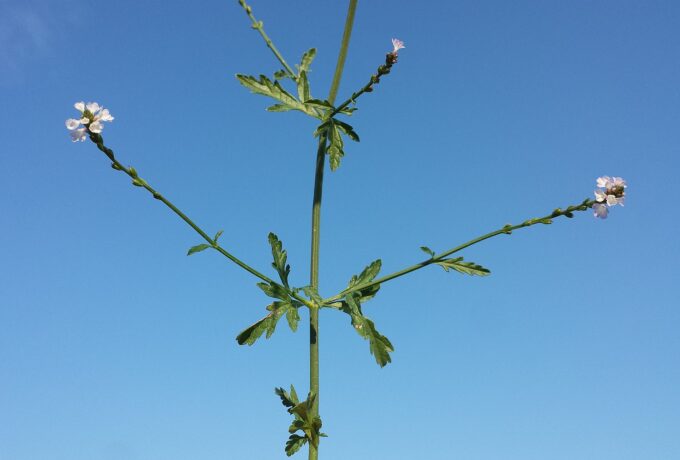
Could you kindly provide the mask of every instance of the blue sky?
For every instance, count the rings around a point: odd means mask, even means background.
[[[421,244],[441,251],[510,222],[515,223],[591,197],[596,177],[606,174],[628,179],[627,203],[603,222],[586,213],[487,241],[461,254],[493,271],[489,278],[471,278],[432,267],[386,284],[364,311],[396,346],[392,364],[380,370],[344,314],[321,312],[321,413],[327,434],[320,451],[323,460],[410,458],[659,460],[680,458],[680,316],[677,172],[680,166],[680,3],[673,1],[470,1],[360,2],[340,99],[359,88],[382,61],[393,36],[407,42],[397,65],[372,94],[362,97],[351,120],[362,142],[347,144],[342,168],[326,175],[322,218],[321,293],[330,297],[369,262],[382,257],[385,274],[422,260]],[[116,153],[210,233],[224,228],[223,245],[262,271],[269,270],[268,231],[277,233],[288,250],[294,285],[307,285],[314,156],[313,121],[298,113],[265,113],[268,101],[239,87],[234,74],[273,74],[279,67],[235,1],[176,2],[1,0],[0,15],[0,460],[282,459],[289,419],[272,390],[292,383],[303,393],[307,391],[306,327],[293,335],[282,322],[271,340],[240,348],[233,337],[265,313],[266,300],[252,277],[217,254],[184,255],[200,238],[165,208],[112,169],[91,143],[71,144],[64,124],[77,100],[98,100],[117,117],[102,133]],[[255,13],[291,63],[312,46],[319,50],[310,75],[313,95],[325,98],[336,59],[346,2],[252,0]]]

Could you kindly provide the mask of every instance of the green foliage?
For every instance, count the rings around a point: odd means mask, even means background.
[[[311,98],[311,94],[306,72],[305,71],[301,71],[298,77],[297,82],[298,100],[305,102]]]
[[[260,75],[259,79],[255,77],[238,74],[236,76],[240,83],[254,93],[270,97],[280,102],[270,107],[266,110],[278,112],[293,110],[298,110],[308,115],[319,118],[319,116],[314,108],[297,99],[282,87],[278,81],[272,81],[264,75]],[[307,83],[307,91],[309,90]]]
[[[352,126],[346,123],[340,121],[334,118],[331,118],[320,125],[314,133],[315,137],[321,136],[327,140],[326,148],[326,152],[329,156],[329,162],[331,170],[334,171],[340,166],[341,160],[344,155],[344,142],[342,136],[344,134],[352,140],[358,142],[360,140],[358,135],[354,130]]]
[[[200,252],[212,247],[212,245],[204,243],[205,244],[201,244],[191,247],[188,251],[187,255],[189,256],[196,253]]]
[[[305,443],[310,442],[313,446],[318,447],[320,437],[326,437],[326,434],[320,432],[322,426],[322,422],[320,417],[314,415],[315,394],[310,393],[305,401],[299,401],[293,385],[291,385],[290,393],[286,392],[283,388],[276,388],[275,392],[281,399],[282,403],[289,413],[295,417],[289,428],[290,435],[286,443],[285,450],[287,456],[291,456],[299,450]],[[302,431],[302,436],[296,433]]]
[[[310,68],[312,62],[316,55],[316,48],[311,48],[303,54],[301,60],[301,64],[297,66],[299,74],[303,72],[308,72]]]
[[[426,246],[421,246],[420,249],[424,252],[428,254],[432,259],[433,257],[434,259],[435,253],[433,250]]]
[[[299,304],[287,301],[276,301],[266,307],[270,311],[266,316],[247,328],[238,335],[236,339],[239,345],[253,345],[261,336],[265,332],[267,340],[272,336],[281,317],[285,314],[287,315],[290,309],[298,310]],[[289,326],[295,331],[297,328],[297,322],[294,328],[289,318]],[[293,315],[297,316],[297,312]]]
[[[359,294],[351,293],[345,297],[342,310],[349,314],[351,318],[351,323],[357,333],[365,339],[369,340],[371,354],[375,357],[376,361],[380,367],[383,367],[392,361],[389,353],[393,352],[394,348],[389,339],[378,332],[375,327],[374,322],[364,316],[361,307]]]
[[[288,291],[282,286],[276,283],[269,283],[261,282],[256,284],[267,296],[287,302],[291,301]]]
[[[445,259],[435,262],[447,271],[451,269],[464,274],[478,276],[488,276],[491,272],[489,270],[473,262],[464,262],[462,256],[457,258],[449,259]]]
[[[269,243],[272,249],[273,261],[272,265],[278,273],[281,280],[285,287],[289,288],[288,279],[290,271],[290,265],[287,264],[287,251],[283,250],[282,243],[274,233],[269,233],[268,238]]]
[[[298,452],[307,442],[307,438],[305,436],[301,436],[296,434],[292,434],[287,441],[285,447],[285,451],[287,456],[291,456]]]
[[[345,291],[349,291],[363,285],[373,281],[380,271],[382,263],[379,258],[371,263],[358,275],[352,276]],[[379,284],[357,290],[360,296],[359,301],[363,303],[369,300],[375,296],[380,288]]]
[[[293,307],[286,310],[286,316],[290,329],[294,332],[298,331],[297,330],[300,319],[298,308]]]
[[[323,303],[323,300],[319,294],[316,288],[312,286],[306,286],[302,288],[302,290],[308,298],[318,306],[320,307]]]

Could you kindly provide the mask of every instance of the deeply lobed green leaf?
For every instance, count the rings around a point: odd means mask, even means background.
[[[254,93],[270,97],[280,102],[268,108],[269,111],[280,111],[297,110],[319,119],[319,116],[313,107],[304,104],[304,102],[297,99],[282,87],[278,81],[273,81],[264,75],[260,75],[259,79],[255,77],[241,74],[236,75],[239,82]]]
[[[484,267],[473,262],[464,262],[462,257],[452,259],[446,259],[436,262],[439,265],[446,271],[452,269],[461,273],[473,276],[487,276],[492,272]]]
[[[394,348],[389,339],[378,332],[373,321],[364,316],[361,307],[359,294],[348,294],[345,298],[342,310],[350,315],[352,325],[359,335],[368,340],[371,354],[375,357],[377,363],[382,367],[391,362],[391,357],[389,353],[393,352]]]
[[[271,245],[273,260],[272,265],[278,273],[281,280],[285,287],[289,288],[288,279],[290,271],[290,265],[287,264],[287,251],[283,249],[282,243],[274,233],[269,233],[268,238],[269,244]]]

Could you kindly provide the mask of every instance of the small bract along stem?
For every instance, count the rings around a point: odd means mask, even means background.
[[[325,166],[326,136],[322,135],[319,140],[319,145],[317,150],[314,191],[312,211],[311,248],[310,275],[310,286],[318,292],[319,276],[319,260],[320,238],[321,210],[324,170]],[[313,408],[314,416],[319,416],[319,308],[310,308],[310,392],[316,396]],[[328,102],[332,105],[337,95],[344,67],[353,26],[355,12],[357,5],[357,0],[350,0],[334,75],[329,93]],[[318,460],[318,448],[309,442],[309,460]]]

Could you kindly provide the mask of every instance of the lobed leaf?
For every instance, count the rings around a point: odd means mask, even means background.
[[[287,302],[291,301],[288,291],[282,286],[273,282],[272,284],[261,282],[256,284],[267,296],[281,300]]]
[[[316,48],[311,48],[303,54],[301,59],[301,63],[298,67],[299,73],[308,72],[311,64],[316,55]]]
[[[307,438],[305,436],[301,436],[296,434],[291,434],[285,446],[285,451],[286,455],[290,457],[300,450],[307,442]]]
[[[330,158],[329,161],[331,171],[335,171],[340,165],[341,160],[344,155],[344,143],[338,127],[334,119],[328,120],[327,135],[329,143],[327,149]]]
[[[361,310],[361,305],[359,301],[359,296],[355,294],[348,294],[345,299],[346,306],[343,310],[350,315],[352,325],[359,335],[368,340],[371,354],[375,357],[377,363],[381,368],[391,362],[391,357],[389,353],[393,352],[394,348],[389,339],[378,332],[373,321],[364,316]]]
[[[253,345],[262,335],[266,333],[265,337],[268,339],[272,336],[275,331],[278,322],[283,315],[291,308],[295,308],[290,302],[282,302],[276,301],[267,307],[270,313],[240,333],[236,338],[239,345]]]
[[[283,88],[278,81],[272,81],[264,75],[260,75],[259,79],[252,76],[237,74],[236,76],[240,83],[254,93],[270,97],[277,100],[281,103],[270,107],[268,110],[273,111],[299,110],[311,116],[318,118],[318,116],[314,110],[297,99]]]
[[[346,135],[352,140],[356,142],[359,142],[360,140],[358,135],[354,130],[352,126],[346,123],[342,122],[338,120],[334,120],[337,125],[340,131],[344,133]]]
[[[282,282],[287,289],[289,287],[288,280],[288,276],[290,272],[290,265],[287,264],[287,251],[282,248],[282,243],[274,233],[269,233],[268,240],[271,246],[272,250],[273,261],[272,265],[278,273]]]
[[[281,399],[284,406],[288,408],[294,407],[299,401],[293,385],[291,387],[290,394],[282,388],[275,388],[275,392]]]
[[[311,96],[309,84],[307,77],[306,71],[302,70],[301,69],[297,82],[298,100],[305,102],[310,99],[312,99]]]
[[[492,272],[484,267],[473,262],[464,262],[462,257],[452,259],[446,259],[436,262],[439,265],[447,272],[452,269],[461,273],[473,276],[487,276]]]
[[[300,319],[298,308],[292,307],[287,309],[286,316],[290,329],[294,332],[298,331],[297,330]]]

